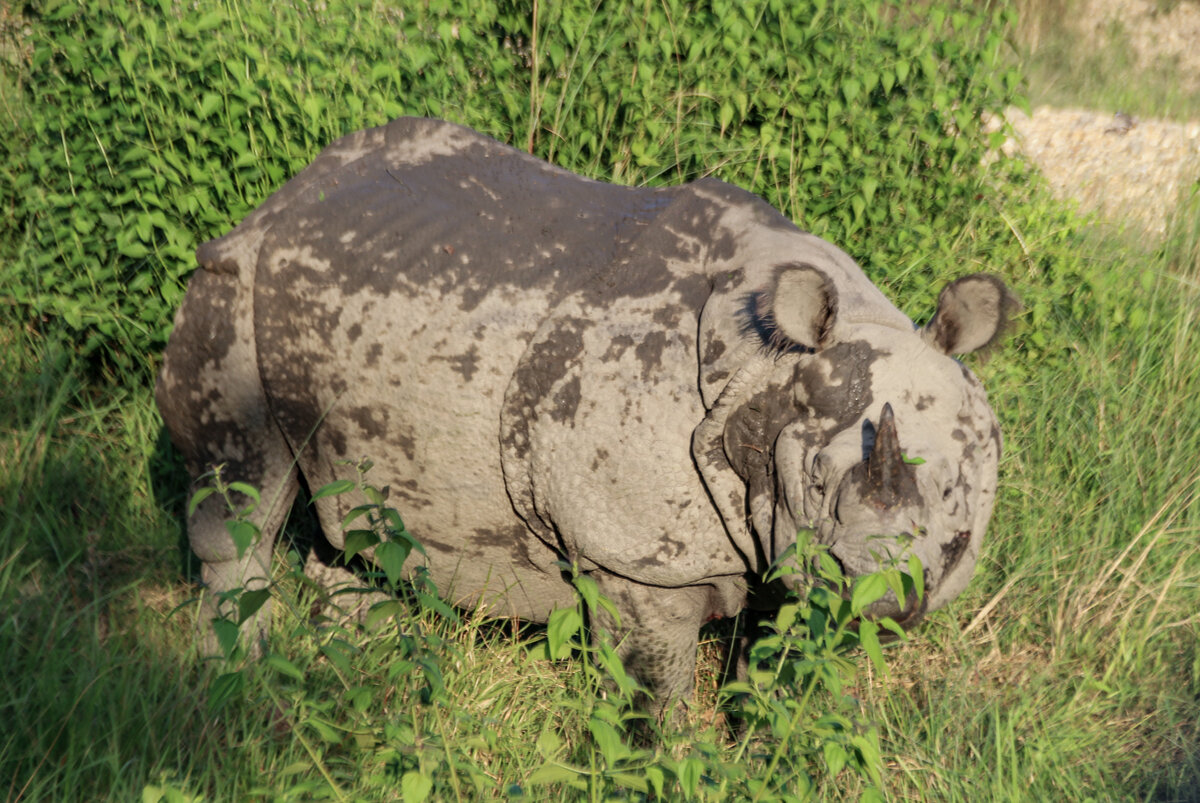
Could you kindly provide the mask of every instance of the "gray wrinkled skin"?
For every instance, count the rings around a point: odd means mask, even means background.
[[[165,357],[156,395],[165,423],[194,478],[223,462],[226,476],[262,488],[261,544],[239,561],[218,496],[206,499],[187,523],[190,541],[214,592],[265,582],[276,532],[303,478],[311,489],[355,473],[343,460],[374,459],[372,474],[428,551],[428,564],[441,592],[455,604],[539,622],[574,598],[555,561],[567,560],[592,573],[620,610],[624,656],[662,706],[691,694],[698,628],[706,621],[739,612],[753,584],[803,528],[813,528],[851,575],[874,570],[879,557],[917,555],[926,569],[924,610],[942,606],[962,591],[972,572],[994,500],[1001,434],[978,381],[952,357],[995,340],[1013,301],[998,279],[972,275],[945,288],[934,321],[921,330],[887,301],[844,252],[791,224],[758,198],[713,179],[664,189],[626,188],[585,180],[461,127],[433,120],[401,119],[339,140],[226,236],[203,245]],[[340,547],[340,521],[359,500],[344,495],[315,503],[324,533]],[[914,618],[920,611],[890,598],[872,613]],[[262,634],[267,610],[247,626]]]

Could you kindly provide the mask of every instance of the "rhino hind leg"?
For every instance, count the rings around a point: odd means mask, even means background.
[[[711,590],[705,586],[668,588],[644,585],[598,570],[594,575],[603,594],[613,601],[621,617],[619,625],[602,609],[597,612],[595,624],[609,633],[618,644],[618,653],[626,669],[648,692],[650,699],[638,701],[644,708],[660,719],[679,716],[682,712],[681,705],[691,700],[695,683],[698,634],[711,604]]]
[[[202,269],[193,276],[185,302],[177,317],[156,388],[156,399],[167,431],[181,454],[192,480],[192,493],[214,482],[210,472],[220,466],[222,482],[243,482],[258,490],[262,499],[254,506],[246,495],[232,493],[232,502],[260,531],[259,539],[240,555],[225,523],[236,516],[219,493],[206,497],[188,518],[187,531],[190,548],[202,562],[201,577],[205,587],[197,626],[204,655],[220,653],[211,622],[216,617],[230,618],[236,611],[236,604],[221,601],[224,592],[261,589],[270,582],[272,547],[300,485],[292,452],[269,410],[259,377],[253,334],[251,305],[236,276],[212,273]],[[269,600],[242,624],[243,644],[247,635],[252,654],[266,633],[270,614]]]

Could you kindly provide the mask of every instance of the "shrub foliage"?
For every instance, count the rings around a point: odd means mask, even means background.
[[[1001,59],[1003,20],[929,4],[919,26],[882,0],[648,0],[638,7],[585,0],[543,3],[536,19],[525,3],[482,1],[275,3],[252,0],[192,4],[162,0],[46,0],[27,9],[33,40],[27,68],[16,71],[20,101],[6,118],[0,185],[0,278],[6,302],[31,319],[64,323],[79,349],[125,366],[143,364],[163,346],[200,242],[223,233],[338,136],[403,115],[431,115],[466,124],[587,176],[629,183],[674,183],[712,174],[757,192],[807,228],[844,245],[871,268],[937,250],[940,231],[961,226],[985,190],[980,160],[989,145],[980,117],[1014,102],[1018,77]]]

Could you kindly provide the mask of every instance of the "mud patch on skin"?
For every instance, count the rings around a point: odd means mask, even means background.
[[[655,375],[662,364],[662,355],[667,346],[667,335],[662,332],[650,332],[645,337],[635,348],[635,353],[642,365],[642,381],[647,382]]]
[[[501,442],[518,461],[524,459],[529,450],[529,425],[554,389],[573,370],[583,349],[584,331],[591,326],[591,322],[579,318],[565,317],[555,321],[553,328],[529,347],[513,375],[505,395],[503,418],[512,424],[502,434]],[[579,399],[577,391],[571,411],[572,418]],[[570,391],[566,392],[563,402],[571,402]]]
[[[856,424],[874,402],[872,390],[872,367],[877,361],[887,359],[889,355],[876,349],[866,341],[851,341],[837,344],[801,361],[796,370],[795,381],[799,390],[800,401],[814,418],[828,420],[832,425],[823,428],[826,436]]]
[[[603,463],[609,458],[609,452],[602,448],[597,448],[594,459],[593,460],[591,466],[593,472],[598,471]]]
[[[414,438],[411,429],[403,425],[393,425],[388,431],[389,439],[389,443],[399,448],[409,462],[412,462],[415,458],[416,447]]]
[[[539,568],[544,561],[544,555],[538,554],[543,560],[539,562],[530,551],[531,541],[535,537],[521,524],[515,524],[503,529],[474,529],[474,542],[476,546],[486,548],[482,552],[489,548],[508,550],[515,564]],[[538,540],[537,545],[539,552],[544,549],[544,545]]]
[[[346,416],[357,425],[364,435],[372,439],[382,440],[387,437],[389,417],[387,409],[376,409],[364,407],[357,407],[347,411]]]
[[[552,420],[573,427],[581,399],[581,382],[579,376],[574,376],[561,384],[553,396],[549,414]]]
[[[613,337],[608,348],[600,358],[601,362],[612,362],[619,361],[623,355],[627,350],[635,345],[634,338],[629,335],[621,334]]]
[[[463,377],[465,382],[470,382],[478,368],[480,361],[478,347],[472,344],[467,351],[462,354],[451,356],[435,356],[431,359],[447,362],[458,373]]]

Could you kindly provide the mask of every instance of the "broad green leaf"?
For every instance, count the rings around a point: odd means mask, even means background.
[[[380,540],[377,534],[370,530],[356,529],[345,533],[343,548],[344,559],[348,562],[365,550],[380,544]]]
[[[537,785],[561,783],[572,781],[578,777],[579,772],[565,765],[554,763],[548,763],[537,769],[525,780],[528,785]]]
[[[225,526],[236,548],[239,561],[250,548],[256,544],[260,536],[260,529],[251,522],[243,520],[225,521]]]
[[[350,510],[341,523],[341,529],[344,531],[348,529],[352,523],[362,516],[372,511],[375,506],[367,504],[358,506]]]
[[[569,656],[573,647],[571,640],[580,633],[582,626],[582,619],[577,608],[573,607],[555,609],[551,614],[547,626],[547,638],[551,657],[557,660],[565,658]]]
[[[923,567],[919,558],[914,554],[910,555],[907,563],[908,571],[914,585],[916,594],[918,599],[924,599],[925,594],[924,581],[924,574]]]
[[[731,122],[734,114],[734,108],[732,104],[727,101],[721,104],[719,115],[719,123],[720,133],[723,135]]]
[[[860,645],[871,660],[878,672],[882,675],[886,675],[886,668],[880,643],[878,639],[878,626],[876,622],[868,620],[861,620],[859,624],[858,634]]]
[[[227,657],[231,655],[236,647],[240,631],[236,623],[225,618],[218,618],[213,620],[211,624],[213,631],[223,655]]]
[[[276,653],[270,653],[265,657],[265,662],[268,666],[285,675],[299,682],[304,682],[305,677],[302,671],[293,663],[283,656]]]
[[[219,676],[214,680],[209,689],[208,704],[210,711],[218,711],[228,702],[241,694],[245,684],[244,675],[240,672],[231,672]]]
[[[356,487],[356,482],[346,479],[340,479],[327,484],[323,486],[311,495],[311,500],[315,501],[319,499],[344,493],[353,489]]]
[[[251,590],[245,590],[238,596],[238,625],[243,624],[257,613],[270,597],[270,590],[266,588]]]
[[[881,574],[875,573],[860,577],[854,587],[851,595],[850,606],[854,615],[860,614],[866,607],[882,598],[888,591],[887,581]]]
[[[822,750],[829,772],[830,776],[836,777],[846,765],[847,755],[845,748],[840,744],[831,740],[826,740],[822,745]]]
[[[389,540],[379,544],[375,550],[374,557],[375,561],[384,572],[390,584],[394,586],[398,584],[402,578],[403,566],[410,552],[410,546],[402,541]]]
[[[307,718],[303,723],[316,732],[323,741],[330,744],[335,744],[341,741],[341,735],[335,726],[321,717],[314,715]]]
[[[229,491],[243,494],[253,501],[251,505],[241,511],[241,515],[246,515],[258,506],[262,500],[259,491],[249,484],[240,481],[230,482],[228,487]]]
[[[196,491],[190,499],[187,512],[189,518],[193,515],[200,504],[207,498],[217,492],[216,487],[205,487]]]
[[[198,119],[204,120],[208,118],[222,106],[223,100],[221,96],[213,92],[206,92],[201,98],[197,108],[197,115]]]
[[[384,600],[371,606],[366,615],[364,625],[370,630],[374,630],[380,623],[393,618],[403,613],[405,609],[405,604],[398,600]]]
[[[407,803],[420,803],[427,799],[433,787],[433,781],[424,774],[414,770],[410,770],[402,775],[401,784],[402,799]]]
[[[861,187],[861,191],[864,198],[868,204],[873,203],[874,197],[879,183],[876,178],[868,176],[863,181]]]
[[[623,758],[629,754],[629,749],[623,742],[620,735],[612,725],[593,716],[588,723],[588,729],[608,766],[613,767]]]

